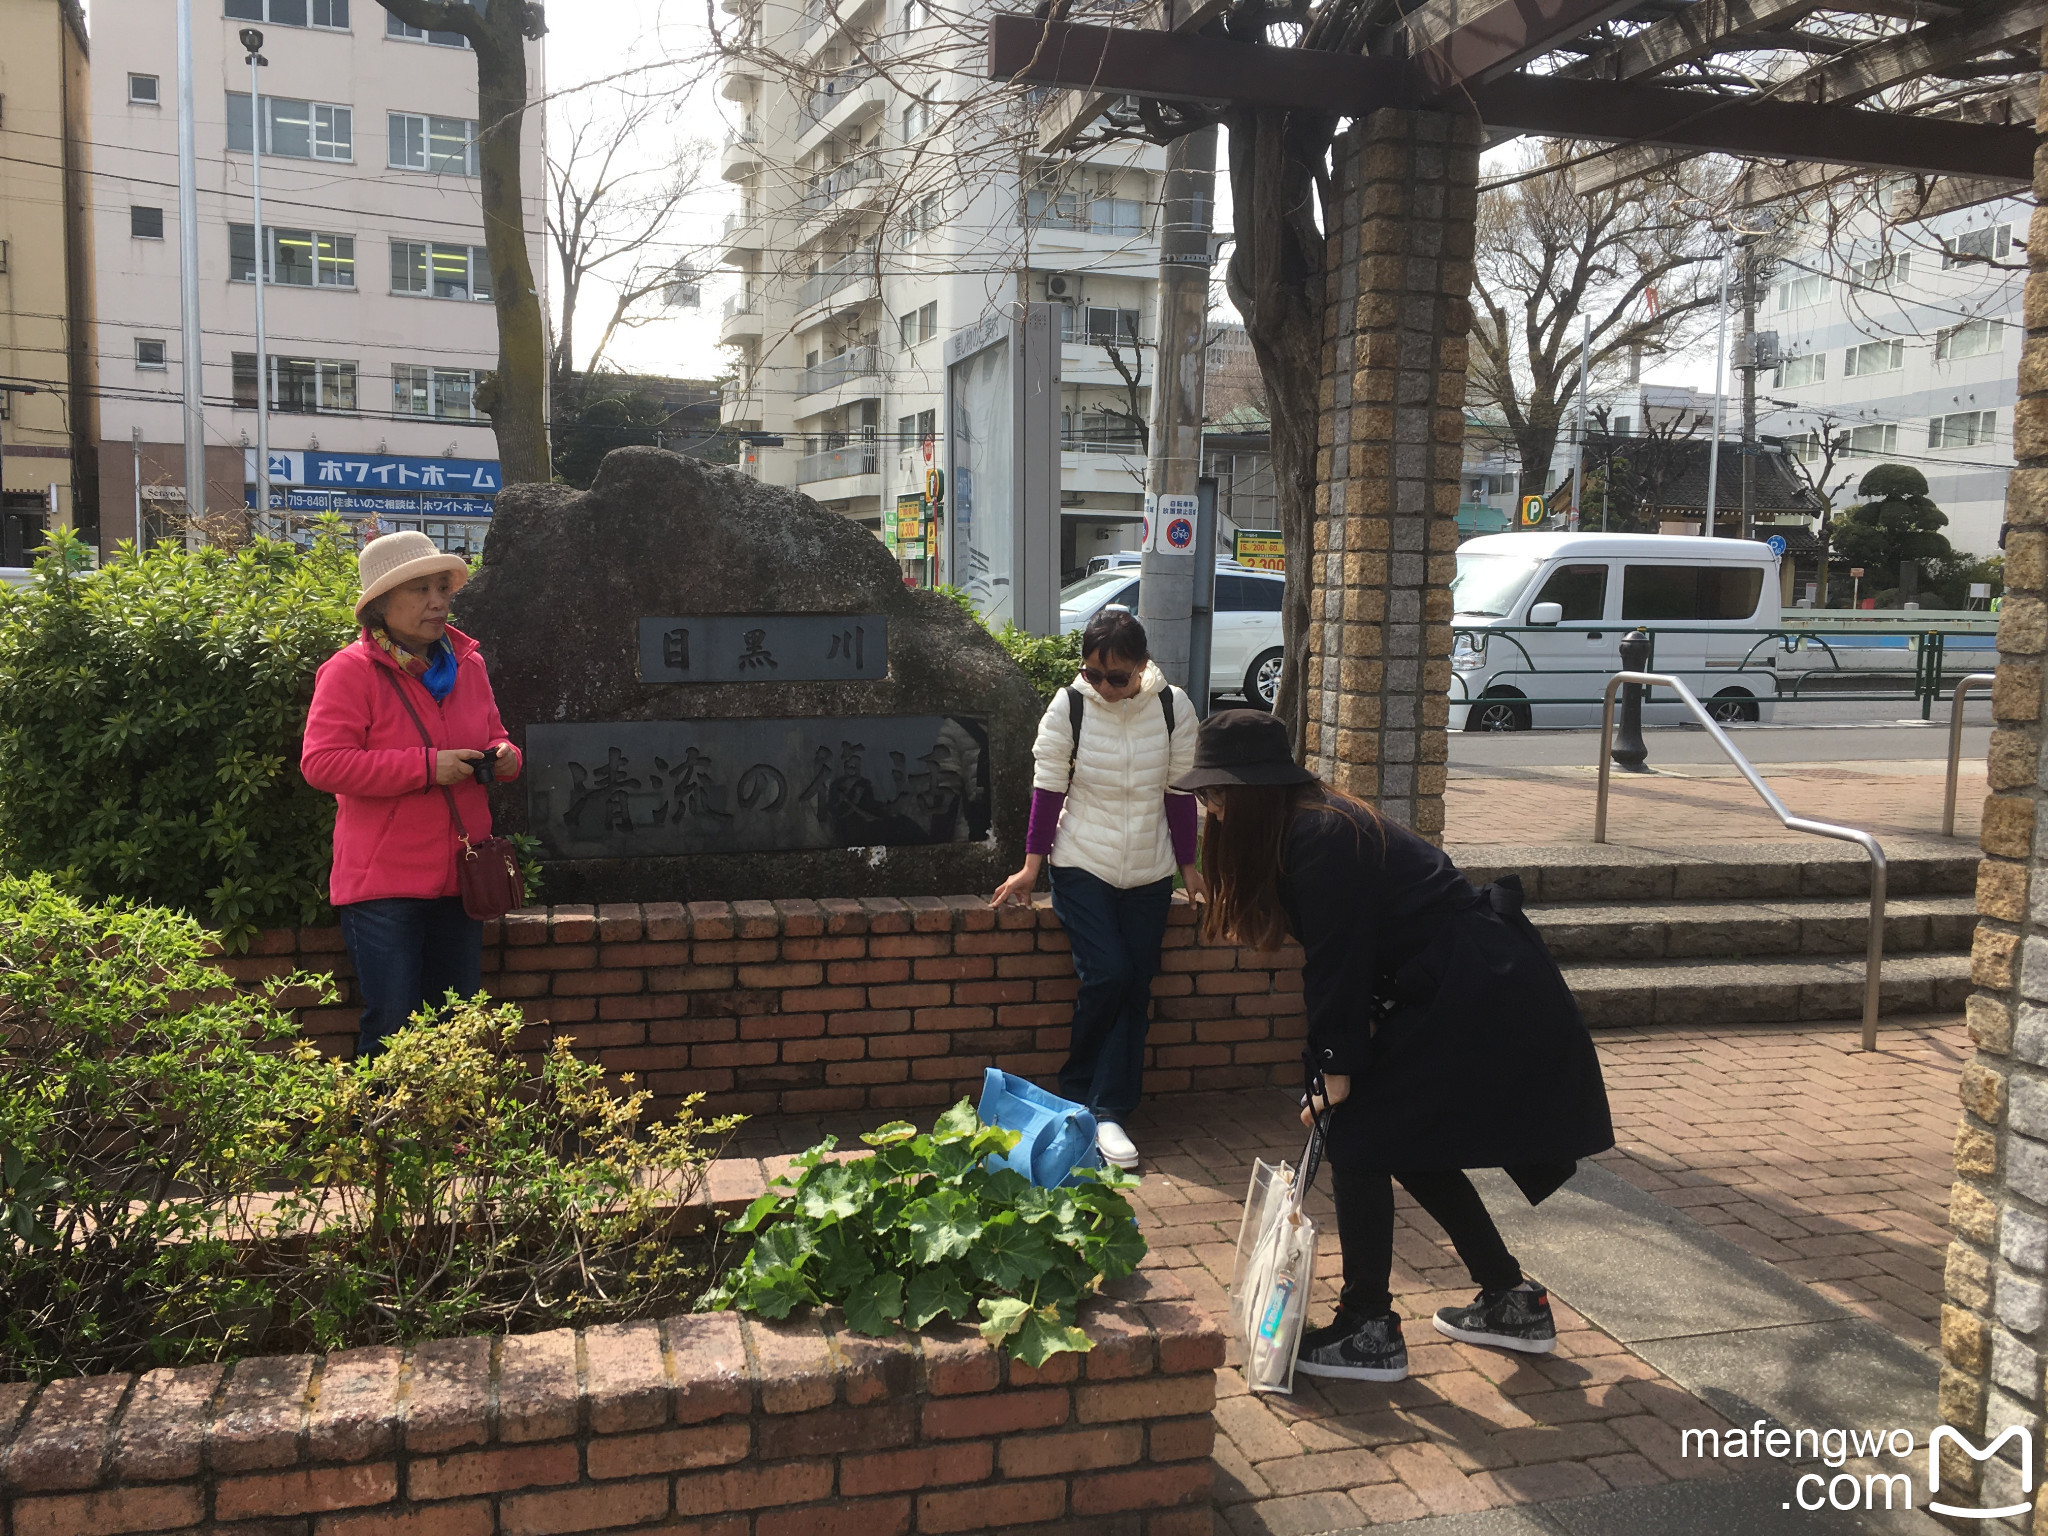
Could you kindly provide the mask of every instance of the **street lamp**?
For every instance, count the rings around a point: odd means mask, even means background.
[[[264,39],[260,29],[242,28],[237,36],[245,49],[251,74],[251,136],[255,304],[254,308],[257,429],[256,470],[257,530],[268,527],[270,511],[270,479],[268,459],[269,384],[265,307],[266,272],[268,245],[264,224],[260,174],[263,134],[259,70],[268,63],[261,53]]]

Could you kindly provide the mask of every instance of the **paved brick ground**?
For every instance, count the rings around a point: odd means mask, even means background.
[[[1728,771],[1687,766],[1643,777],[1617,775],[1609,798],[1609,840],[1614,843],[1655,848],[1683,847],[1686,843],[1806,838],[1781,827],[1751,787]],[[1593,768],[1455,769],[1445,789],[1447,843],[1584,843],[1591,839],[1596,790]],[[1760,772],[1792,812],[1863,828],[1879,836],[1938,837],[1946,766],[1942,761],[1765,766]],[[1983,764],[1965,762],[1959,780],[1956,833],[1959,846],[1974,847],[1986,788]]]

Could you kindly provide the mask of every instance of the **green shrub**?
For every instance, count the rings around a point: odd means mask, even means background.
[[[1136,1186],[1137,1178],[1114,1169],[1084,1171],[1077,1188],[1038,1188],[1011,1168],[989,1169],[987,1156],[1015,1148],[1018,1134],[984,1125],[964,1098],[923,1135],[908,1123],[892,1123],[862,1137],[872,1153],[838,1161],[830,1138],[794,1160],[795,1178],[780,1177],[728,1231],[760,1233],[752,1249],[700,1303],[703,1308],[734,1307],[781,1319],[799,1305],[841,1304],[851,1329],[878,1337],[899,1325],[918,1331],[942,1316],[978,1323],[984,1336],[1034,1367],[1060,1351],[1086,1351],[1092,1344],[1076,1324],[1077,1305],[1104,1282],[1131,1274],[1147,1249],[1122,1190]]]
[[[300,1037],[280,1005],[318,997],[326,979],[294,976],[256,994],[229,988],[206,962],[210,939],[191,918],[151,906],[85,905],[39,876],[0,879],[0,1234],[0,1379],[35,1379],[219,1359],[256,1351],[351,1346],[478,1331],[513,1331],[685,1310],[709,1279],[709,1239],[678,1238],[673,1210],[690,1202],[729,1119],[699,1121],[690,1100],[672,1122],[642,1124],[647,1094],[617,1095],[560,1040],[536,1071],[514,1049],[519,1013],[475,1001],[401,1030],[374,1061],[326,1062]]]
[[[1043,700],[1049,703],[1062,689],[1072,684],[1081,666],[1080,631],[1052,637],[1034,635],[1007,621],[1001,631],[989,631],[1023,671]],[[965,589],[943,584],[933,590],[952,601],[985,629],[989,627]]]
[[[95,573],[74,574],[75,538],[56,533],[30,587],[0,598],[0,860],[15,871],[43,870],[82,895],[146,901],[192,913],[239,946],[261,927],[311,923],[322,918],[335,802],[304,784],[297,767],[316,667],[357,633],[351,606],[357,585],[353,540],[335,524],[306,549],[264,541],[237,550],[127,547]]]

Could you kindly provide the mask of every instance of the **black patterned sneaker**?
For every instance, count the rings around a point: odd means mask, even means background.
[[[1340,1310],[1329,1326],[1304,1333],[1298,1345],[1295,1372],[1316,1377],[1385,1382],[1403,1381],[1409,1374],[1408,1360],[1399,1317],[1391,1312],[1375,1317],[1350,1314]]]
[[[1556,1348],[1556,1330],[1546,1290],[1535,1285],[1519,1285],[1512,1288],[1481,1291],[1471,1306],[1439,1308],[1434,1317],[1435,1330],[1454,1340],[1530,1353],[1550,1353]]]

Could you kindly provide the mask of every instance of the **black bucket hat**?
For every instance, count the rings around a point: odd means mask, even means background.
[[[1169,787],[1186,792],[1226,785],[1263,786],[1315,783],[1315,776],[1293,760],[1289,731],[1275,716],[1258,710],[1242,708],[1216,712],[1202,722],[1197,739],[1194,767]]]

